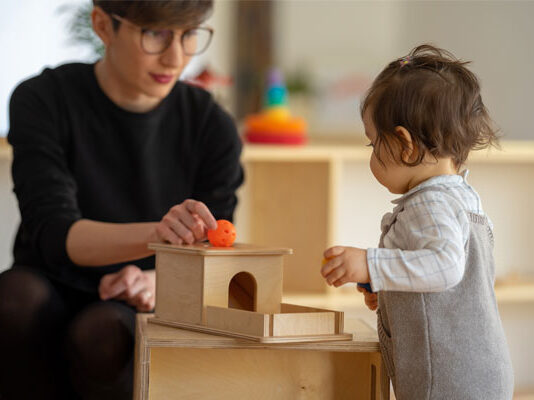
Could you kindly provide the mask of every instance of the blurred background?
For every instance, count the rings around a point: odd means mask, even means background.
[[[301,116],[308,122],[310,143],[301,147],[246,145],[243,158],[249,179],[241,192],[236,221],[240,241],[283,245],[296,248],[295,263],[286,274],[285,294],[320,304],[329,302],[371,322],[375,316],[363,307],[360,297],[353,301],[353,287],[335,293],[324,285],[317,275],[320,256],[325,247],[335,243],[365,247],[377,245],[380,217],[390,209],[392,196],[374,181],[367,167],[367,153],[362,153],[364,137],[359,112],[359,101],[374,78],[387,63],[406,54],[419,43],[431,43],[449,50],[460,59],[472,61],[471,68],[481,80],[483,99],[503,135],[503,152],[476,157],[469,164],[471,183],[480,191],[486,210],[495,223],[498,290],[498,301],[513,357],[519,399],[534,393],[534,378],[529,365],[534,356],[532,337],[534,330],[534,272],[532,248],[534,152],[533,112],[534,28],[534,1],[395,1],[305,0],[252,1],[215,0],[214,13],[207,22],[216,32],[209,50],[194,60],[184,73],[184,79],[202,79],[206,87],[235,118],[240,127],[246,116],[262,109],[267,72],[274,66],[282,72],[289,92],[289,107],[292,114]],[[88,17],[91,7],[90,0],[25,0],[21,2],[2,2],[0,6],[0,45],[4,54],[0,79],[0,137],[8,134],[8,98],[18,82],[41,72],[43,68],[71,61],[93,62],[99,58],[99,43],[92,37]],[[19,216],[11,185],[9,147],[0,139],[0,271],[10,265],[12,240]],[[274,206],[281,217],[272,216],[270,223],[284,228],[270,235],[263,226],[260,214],[269,215]],[[302,268],[311,273],[309,280],[301,279]]]

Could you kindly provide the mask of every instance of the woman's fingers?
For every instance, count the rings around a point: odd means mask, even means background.
[[[121,297],[124,298],[124,293],[134,285],[138,279],[142,278],[142,272],[136,265],[127,265],[118,272],[106,275],[101,279],[99,287],[99,293],[102,300],[106,300],[112,298],[117,298]]]
[[[190,244],[205,238],[207,228],[205,224],[197,214],[191,214],[183,208],[174,208],[169,212],[173,215],[175,223],[173,229],[186,243]]]
[[[173,244],[191,244],[204,239],[208,229],[216,229],[217,224],[215,219],[205,204],[199,201],[189,199],[171,208],[156,227],[156,232],[161,240]]]
[[[98,289],[99,295],[102,300],[105,300],[109,298],[109,295],[108,295],[111,284],[114,280],[116,274],[106,274],[101,278]]]
[[[156,227],[156,231],[161,241],[173,244],[179,245],[183,244],[183,240],[170,228],[170,221],[164,219],[168,217],[164,217],[164,218]]]
[[[128,265],[117,272],[103,276],[99,285],[99,293],[102,300],[115,299],[121,300],[136,308],[139,312],[147,312],[153,310],[155,306],[155,298],[154,275],[147,271],[143,271],[135,265]]]
[[[129,300],[134,298],[137,296],[147,288],[147,284],[146,280],[142,279],[142,277],[138,279],[130,286],[123,292],[121,296],[123,300]]]
[[[186,209],[190,214],[197,214],[206,225],[208,229],[217,229],[217,223],[214,217],[206,205],[202,202],[190,199],[183,201],[183,203]]]
[[[183,242],[187,244],[191,244],[195,242],[195,238],[193,232],[183,223],[182,218],[186,218],[176,209],[174,207],[164,219],[165,222],[170,228]]]
[[[155,305],[155,296],[153,292],[148,289],[145,289],[137,294],[130,303],[132,306],[136,307],[137,311],[142,312],[148,312],[154,309]]]

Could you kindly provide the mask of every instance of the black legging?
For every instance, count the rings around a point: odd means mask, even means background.
[[[0,400],[31,399],[100,399],[132,399],[133,385],[133,358],[135,322],[135,309],[117,301],[100,301],[96,295],[84,293],[51,281],[33,269],[16,267],[0,274]]]

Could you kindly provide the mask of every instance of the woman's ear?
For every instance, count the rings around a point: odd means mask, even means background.
[[[113,28],[111,18],[101,7],[95,6],[92,11],[91,14],[92,27],[97,36],[101,39],[105,47],[109,46],[113,33]]]
[[[412,136],[408,130],[402,126],[396,126],[395,129],[395,133],[403,144],[401,152],[401,160],[406,163],[412,162],[416,159],[417,155],[417,151],[416,147],[413,142]]]

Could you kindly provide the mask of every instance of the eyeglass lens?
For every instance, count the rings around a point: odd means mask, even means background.
[[[181,40],[183,50],[186,55],[193,55],[201,53],[207,49],[211,39],[211,31],[204,28],[193,28],[182,33]],[[144,50],[149,53],[154,54],[160,53],[166,50],[172,42],[174,35],[174,31],[165,29],[158,30],[147,29],[143,31],[142,38],[142,45]]]

